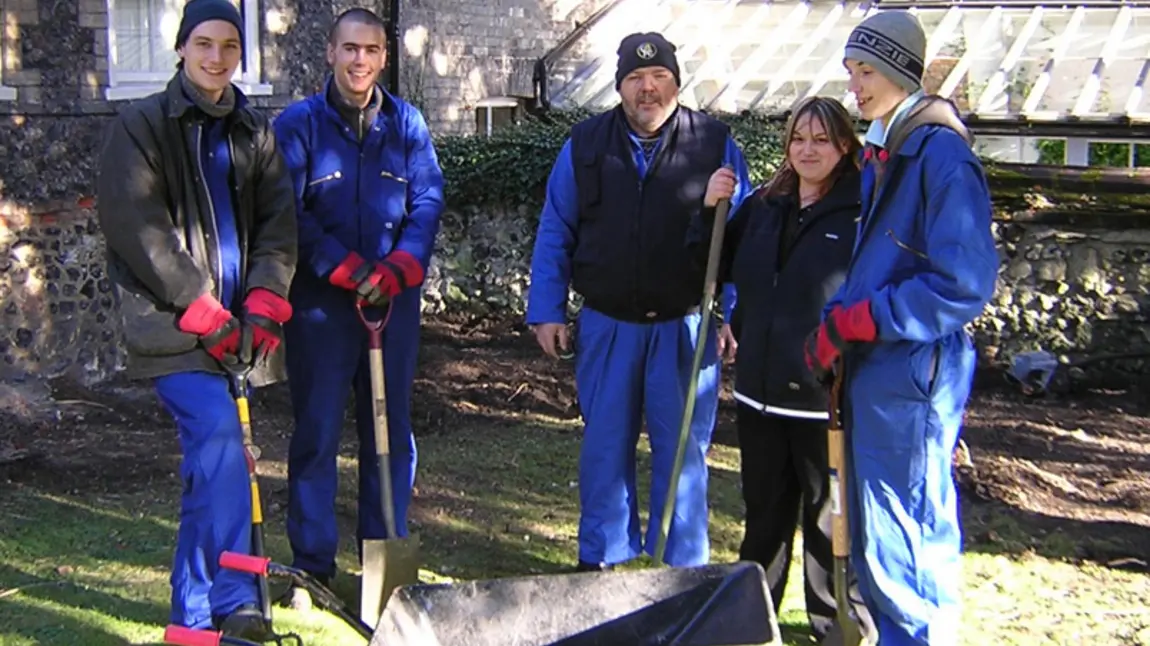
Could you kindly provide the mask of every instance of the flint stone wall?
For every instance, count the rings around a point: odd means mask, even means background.
[[[1146,287],[1150,280],[1150,229],[1099,226],[1098,222],[1077,225],[1001,220],[995,223],[1001,261],[997,293],[985,313],[972,327],[985,365],[1006,360],[1017,351],[1041,348],[1061,352],[1127,351],[1148,341],[1145,314],[1150,303]],[[0,335],[0,378],[67,375],[87,382],[105,378],[124,365],[117,322],[104,270],[102,239],[90,204],[58,203],[35,212],[0,206],[0,309],[3,319]],[[536,218],[524,207],[500,209],[453,209],[445,215],[436,253],[425,284],[424,313],[457,317],[522,317],[525,306]]]

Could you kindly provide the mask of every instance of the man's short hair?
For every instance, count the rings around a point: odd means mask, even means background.
[[[357,7],[346,10],[338,15],[331,27],[329,31],[328,40],[329,44],[336,45],[336,36],[340,27],[343,22],[348,21],[366,25],[378,27],[384,34],[385,42],[387,37],[386,25],[383,19],[369,9],[360,7]]]

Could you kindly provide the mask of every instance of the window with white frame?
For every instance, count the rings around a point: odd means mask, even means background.
[[[111,100],[139,98],[154,92],[163,87],[173,74],[179,59],[175,49],[176,36],[186,0],[108,0],[108,26],[109,86],[106,97]],[[248,95],[266,95],[271,93],[271,86],[261,82],[260,73],[259,28],[259,0],[231,0],[239,8],[244,24],[244,59],[232,80]]]

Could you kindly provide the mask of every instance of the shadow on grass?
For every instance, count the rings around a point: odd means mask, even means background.
[[[1052,516],[1026,511],[995,501],[965,500],[962,509],[962,528],[965,539],[964,552],[992,555],[1017,556],[1031,554],[1054,560],[1081,561],[1092,561],[1104,566],[1119,564],[1119,569],[1150,573],[1146,563],[1150,561],[1150,542],[1147,538],[1147,528],[1138,524],[1113,521],[1084,521]]]
[[[0,633],[36,644],[126,644],[125,637],[109,631],[109,622],[154,626],[157,639],[168,619],[168,608],[141,596],[138,586],[165,585],[173,529],[144,515],[133,518],[118,510],[97,508],[27,489],[6,492],[0,502],[6,521],[0,541],[0,587],[10,591],[0,602]],[[101,620],[114,617],[114,622]]]

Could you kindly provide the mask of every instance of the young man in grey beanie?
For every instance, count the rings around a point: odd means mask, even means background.
[[[580,504],[578,570],[601,570],[654,551],[666,495],[675,496],[675,508],[664,559],[672,566],[701,565],[709,561],[706,453],[716,419],[720,369],[714,325],[703,340],[697,334],[705,313],[700,311],[704,271],[687,250],[687,232],[692,218],[718,202],[704,204],[705,194],[731,198],[732,211],[751,189],[745,161],[724,123],[678,104],[680,80],[674,46],[657,33],[635,33],[621,40],[616,79],[621,105],[575,125],[551,172],[535,245],[526,317],[544,353],[556,358],[571,349],[566,324],[569,285],[585,298],[577,323],[575,377],[585,426],[579,468]],[[707,344],[688,445],[677,490],[668,492],[696,343]],[[645,533],[640,526],[637,504],[635,451],[644,416],[652,451],[650,522]],[[707,192],[708,181],[721,167],[715,191]]]
[[[267,119],[251,107],[231,80],[242,58],[243,36],[240,14],[230,0],[192,0],[186,4],[174,44],[181,60],[167,88],[126,106],[107,128],[100,159],[97,210],[107,247],[109,277],[114,284],[128,352],[128,376],[151,381],[159,399],[175,420],[182,456],[180,475],[183,485],[178,533],[172,567],[170,623],[187,628],[220,630],[227,635],[262,640],[266,634],[255,576],[219,568],[218,559],[223,550],[249,554],[252,548],[252,511],[243,434],[224,362],[253,352],[258,359],[250,379],[256,387],[282,379],[281,325],[292,313],[286,298],[296,263],[296,221],[292,186]]]
[[[906,11],[879,11],[858,25],[849,36],[844,61],[862,118],[872,122],[867,132],[858,241],[845,282],[826,307],[823,323],[807,340],[808,362],[819,377],[828,380],[838,358],[843,358],[849,452],[852,557],[861,592],[874,618],[881,646],[958,644],[962,572],[958,501],[951,474],[951,456],[959,436],[976,360],[972,340],[963,327],[980,315],[994,291],[999,261],[991,231],[991,202],[985,177],[968,133],[951,102],[923,93],[925,37],[919,21]]]

